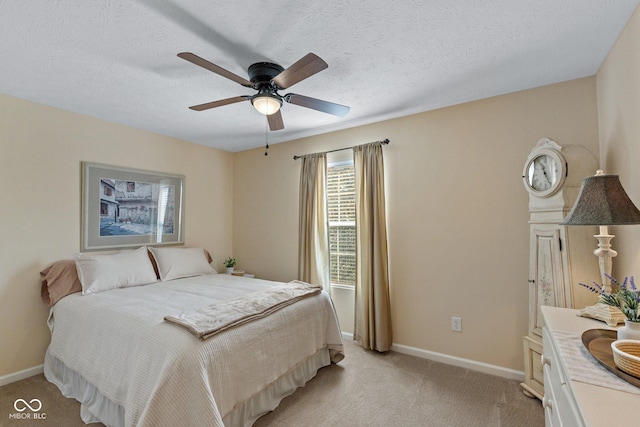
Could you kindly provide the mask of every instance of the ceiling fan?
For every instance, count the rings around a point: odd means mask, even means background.
[[[264,62],[254,63],[248,67],[249,80],[237,75],[190,52],[178,53],[179,57],[242,85],[258,91],[253,96],[243,95],[188,107],[196,112],[244,101],[251,101],[252,105],[261,113],[267,116],[269,127],[271,131],[284,129],[284,125],[280,109],[284,101],[296,105],[343,117],[349,112],[350,107],[293,93],[281,95],[277,91],[285,89],[327,68],[328,64],[315,54],[309,53],[286,69],[276,63]]]

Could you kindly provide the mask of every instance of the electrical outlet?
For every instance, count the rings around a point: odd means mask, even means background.
[[[459,317],[452,317],[451,320],[452,330],[457,332],[461,332],[462,330],[462,319]]]

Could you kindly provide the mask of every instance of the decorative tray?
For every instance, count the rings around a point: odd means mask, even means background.
[[[617,340],[617,331],[613,330],[597,329],[586,330],[582,335],[582,342],[591,355],[605,368],[617,376],[635,386],[640,387],[640,379],[624,372],[617,367],[614,362],[612,349],[611,348],[611,343]]]

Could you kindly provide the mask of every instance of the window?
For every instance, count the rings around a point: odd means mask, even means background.
[[[354,168],[352,162],[330,165],[327,169],[327,191],[329,234],[330,266],[331,284],[355,285],[356,259],[355,185]]]

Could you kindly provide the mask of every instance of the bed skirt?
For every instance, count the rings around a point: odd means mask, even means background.
[[[273,382],[260,392],[244,402],[240,402],[227,414],[222,417],[226,427],[249,427],[262,415],[275,409],[283,398],[288,396],[315,376],[320,368],[330,365],[330,354],[328,348],[322,348]],[[124,408],[108,399],[94,386],[85,380],[81,375],[70,369],[61,361],[47,352],[45,356],[44,373],[46,379],[57,386],[65,397],[75,399],[81,403],[81,418],[86,424],[101,422],[107,426],[124,426],[125,414]]]

